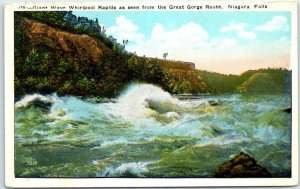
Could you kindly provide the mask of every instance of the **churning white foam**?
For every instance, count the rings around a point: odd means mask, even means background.
[[[97,113],[97,109],[95,105],[78,98],[74,97],[62,97],[62,100],[58,102],[53,104],[50,110],[50,116],[59,119],[67,119],[79,121],[82,121],[82,119],[87,119],[91,117],[91,113],[93,112]]]
[[[118,99],[118,105],[122,106],[122,111],[127,113],[128,114],[136,117],[137,116],[144,115],[149,112],[150,107],[149,106],[151,102],[153,106],[158,106],[163,105],[163,104],[176,105],[179,101],[178,99],[174,98],[167,92],[156,86],[148,84],[136,84],[128,87],[128,88]]]
[[[130,175],[138,177],[144,177],[143,173],[147,173],[148,172],[147,165],[153,162],[131,162],[129,163],[123,163],[120,165],[116,167],[107,167],[96,176],[101,177],[111,177],[126,176]]]
[[[290,137],[287,137],[287,133],[285,130],[278,128],[276,128],[270,125],[265,125],[262,127],[257,127],[253,128],[253,137],[259,140],[268,142],[269,144],[278,142],[279,141],[285,142],[288,143]]]
[[[145,116],[145,115],[157,112],[160,113],[177,112],[187,108],[194,108],[207,103],[207,101],[203,100],[198,100],[186,102],[185,101],[181,101],[159,87],[154,85],[148,84],[135,84],[129,86],[121,96],[117,99],[117,104],[120,108],[119,110],[121,115],[131,116],[136,118],[137,117]],[[169,116],[172,114],[166,114]]]
[[[118,139],[117,140],[105,141],[101,144],[101,147],[105,147],[113,145],[120,144],[128,143],[130,142],[126,139],[122,137]]]
[[[148,84],[133,84],[126,89],[117,99],[116,102],[100,103],[97,104],[88,102],[79,98],[70,96],[62,97],[58,97],[54,95],[43,96],[38,94],[25,96],[22,100],[16,103],[16,107],[27,106],[31,101],[38,100],[44,102],[52,103],[49,113],[49,116],[56,119],[52,124],[57,124],[61,120],[80,121],[87,124],[92,118],[96,125],[107,131],[107,129],[113,131],[118,129],[118,123],[128,125],[136,133],[130,136],[131,138],[124,137],[118,138],[109,138],[101,144],[101,147],[127,143],[133,143],[140,140],[141,137],[149,138],[163,136],[188,136],[198,138],[202,138],[202,140],[211,140],[211,137],[207,137],[201,130],[202,122],[197,113],[188,112],[190,109],[199,107],[200,109],[204,106],[209,105],[208,99],[186,100],[180,100],[174,97],[169,93],[154,85]],[[65,130],[70,127],[66,122]]]
[[[59,101],[59,97],[55,94],[51,95],[47,95],[43,96],[45,95],[35,94],[31,94],[33,95],[25,95],[22,99],[15,103],[15,108],[25,107],[29,105],[31,102],[38,101],[46,103],[50,103],[52,104],[58,101]]]

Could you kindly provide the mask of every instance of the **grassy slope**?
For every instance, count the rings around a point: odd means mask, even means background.
[[[247,71],[240,75],[228,75],[210,72],[204,71],[198,71],[198,73],[207,84],[213,93],[230,93],[234,92],[249,93],[281,93],[290,91],[291,83],[291,72],[287,70],[281,69],[261,69],[257,70],[251,70]]]
[[[274,69],[267,69],[265,70],[249,71],[250,73],[249,74],[246,72],[240,76],[244,82],[241,85],[237,86],[237,91],[244,93],[279,93],[290,92],[291,88],[291,72],[287,71],[288,70]]]

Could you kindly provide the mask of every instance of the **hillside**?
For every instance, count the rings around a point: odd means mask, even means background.
[[[258,70],[250,70],[245,72],[240,75],[229,75],[210,72],[204,71],[199,70],[198,73],[213,93],[231,93],[235,92],[244,93],[282,93],[291,91],[291,71],[283,69],[260,69]]]
[[[67,22],[63,18],[64,12],[46,12],[15,12],[15,92],[17,97],[25,94],[34,93],[48,93],[57,92],[57,94],[87,96],[105,96],[112,97],[118,95],[121,90],[128,84],[132,82],[145,82],[155,84],[172,93],[203,93],[209,90],[205,83],[203,82],[195,70],[188,65],[164,60],[144,57],[140,57],[125,51],[125,46],[114,42],[112,38],[99,29],[95,30],[85,27],[78,27],[74,28]]]
[[[238,75],[229,75],[206,71],[200,70],[198,72],[199,75],[204,81],[210,89],[211,92],[214,93],[229,93],[236,92],[236,87],[242,83],[242,81]]]
[[[291,72],[287,70],[277,69],[262,69],[260,70],[254,71],[250,71],[243,73],[240,77],[243,82],[241,85],[237,86],[237,91],[243,93],[280,93],[291,92]]]
[[[193,63],[165,60],[156,58],[142,57],[130,53],[125,50],[126,43],[120,44],[113,37],[105,35],[105,28],[98,25],[98,20],[95,21],[89,20],[85,17],[77,18],[71,12],[39,11],[32,12],[15,12],[15,93],[17,98],[26,94],[37,93],[47,94],[55,92],[64,95],[93,96],[98,96],[113,97],[118,95],[122,89],[132,82],[142,82],[156,84],[172,94],[191,93],[195,94],[204,93],[231,93],[235,92],[248,93],[281,93],[290,91],[291,77],[291,72],[283,69],[270,69],[250,70],[240,75],[228,75],[194,69]]]

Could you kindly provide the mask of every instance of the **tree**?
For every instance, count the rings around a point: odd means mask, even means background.
[[[123,45],[126,45],[130,42],[127,40],[123,40],[122,44],[123,42]]]
[[[164,53],[163,56],[163,57],[165,61],[168,55],[168,53]]]

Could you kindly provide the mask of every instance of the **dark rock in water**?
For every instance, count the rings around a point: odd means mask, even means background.
[[[243,152],[238,153],[234,158],[227,161],[218,167],[218,168],[215,174],[215,177],[236,178],[265,178],[272,177],[272,176],[268,171],[267,169],[257,164],[255,159],[251,157],[247,154]]]
[[[282,111],[288,112],[286,113],[291,113],[292,109],[291,107],[287,108]]]
[[[34,107],[39,108],[45,110],[49,110],[52,104],[53,103],[47,102],[46,102],[38,100],[35,100],[31,102],[30,103],[28,106],[29,107]]]
[[[220,128],[216,126],[212,125],[211,128],[212,131],[214,135],[219,135],[224,134],[224,130],[223,130]]]
[[[218,106],[220,104],[218,102],[213,100],[209,100],[208,102],[210,106]]]
[[[178,94],[180,95],[175,95],[177,99],[178,98],[180,100],[195,100],[200,99],[199,95],[187,94]]]

